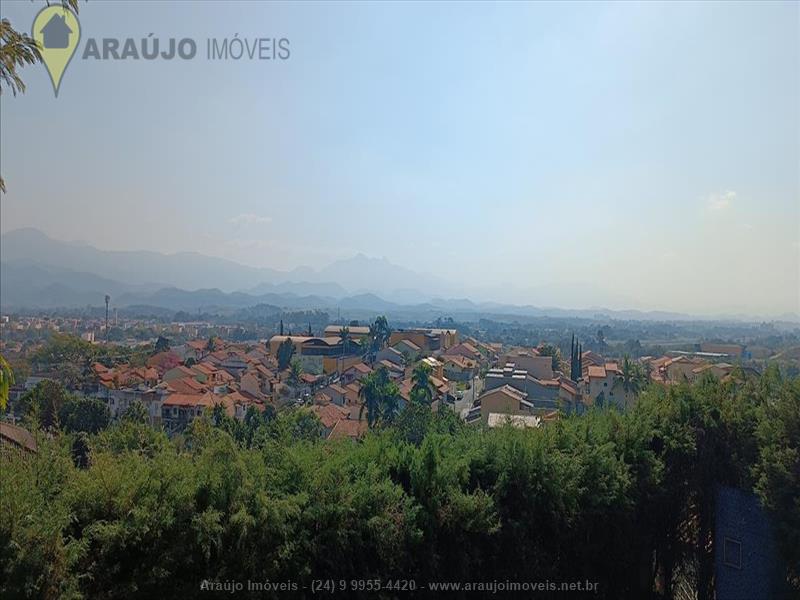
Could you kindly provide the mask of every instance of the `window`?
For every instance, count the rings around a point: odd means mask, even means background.
[[[723,563],[727,566],[738,569],[742,569],[742,559],[741,542],[727,537],[725,536],[723,546]]]

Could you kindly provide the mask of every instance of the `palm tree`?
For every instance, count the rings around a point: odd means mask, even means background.
[[[362,342],[362,346],[364,350],[365,360],[369,361],[374,360],[374,354],[383,347],[389,338],[390,332],[387,320],[385,316],[379,316],[369,326],[369,334]]]
[[[358,393],[362,403],[359,415],[360,420],[365,410],[367,413],[368,427],[373,428],[382,424],[389,423],[393,420],[398,411],[399,388],[395,382],[391,381],[386,367],[382,367],[366,376],[362,381],[362,386]]]
[[[359,353],[364,361],[365,362],[371,362],[371,357],[374,353],[372,340],[371,337],[365,337],[361,339],[356,341],[359,349]]]
[[[365,361],[368,357],[371,362],[372,357],[379,348],[380,343],[379,340],[379,335],[375,323],[369,324],[369,332],[367,337],[362,340],[361,344],[364,351]]]
[[[377,317],[374,323],[371,327],[371,330],[374,330],[374,335],[379,349],[383,347],[388,342],[391,332],[387,318],[382,315]]]
[[[389,424],[393,422],[395,417],[399,412],[399,386],[393,381],[388,381],[383,387],[383,393],[381,399],[381,418],[383,423]]]
[[[8,401],[10,388],[14,383],[14,376],[11,367],[4,357],[0,354],[0,410],[5,410]]]
[[[4,18],[0,22],[0,69],[0,93],[5,89],[10,89],[15,97],[19,93],[24,93],[26,88],[24,83],[17,70],[27,65],[32,65],[42,61],[41,49],[36,41],[25,33],[14,29],[8,19]],[[62,7],[69,9],[78,14],[78,0],[61,0]],[[5,193],[6,189],[4,179],[0,175],[0,193]]]
[[[625,409],[628,409],[628,400],[630,396],[637,397],[646,384],[645,375],[641,365],[630,360],[629,356],[625,355],[623,359],[621,370],[612,387],[612,390],[621,387],[624,394]]]
[[[366,409],[367,415],[368,427],[374,428],[379,419],[380,406],[380,402],[378,390],[378,383],[374,373],[371,373],[362,379],[362,385],[358,393],[359,399],[363,402],[359,414],[359,421]]]
[[[348,326],[344,326],[340,328],[339,336],[341,341],[342,347],[342,353],[343,357],[346,352],[347,347],[352,337],[350,333],[350,330]]]
[[[423,362],[419,362],[412,372],[412,379],[413,385],[411,391],[411,399],[417,402],[422,403],[427,402],[429,405],[433,399],[433,389],[430,381],[431,367]]]

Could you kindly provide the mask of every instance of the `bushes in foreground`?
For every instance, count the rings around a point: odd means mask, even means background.
[[[623,415],[609,410],[566,419],[535,430],[465,428],[451,415],[409,411],[392,427],[370,433],[362,443],[315,441],[302,417],[283,415],[246,436],[216,425],[212,417],[199,420],[183,438],[171,440],[131,419],[90,437],[87,467],[75,467],[70,434],[42,441],[40,454],[27,457],[7,455],[2,460],[0,527],[0,593],[3,597],[86,598],[196,597],[201,579],[293,581],[303,585],[314,579],[414,578],[421,583],[428,580],[599,581],[601,598],[670,597],[675,573],[690,558],[698,564],[696,586],[701,598],[711,590],[709,549],[703,542],[713,530],[713,487],[720,483],[755,489],[776,516],[786,559],[797,575],[798,440],[800,384],[769,373],[760,381],[722,384],[709,379],[693,386],[648,390],[635,408]]]

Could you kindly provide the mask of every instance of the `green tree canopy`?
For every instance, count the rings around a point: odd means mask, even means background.
[[[423,362],[419,362],[414,368],[412,372],[412,388],[410,394],[412,402],[427,404],[431,404],[433,397],[433,388],[430,379],[432,370],[430,366]]]
[[[4,411],[6,409],[9,397],[10,388],[14,383],[14,375],[10,365],[0,353],[0,410]]]
[[[288,368],[295,351],[294,345],[290,337],[288,337],[278,346],[277,355],[278,368],[281,370]]]
[[[53,430],[59,427],[59,416],[64,405],[73,398],[61,384],[53,380],[46,379],[36,384],[36,386],[21,397],[15,411],[31,419],[45,430]]]
[[[364,377],[359,393],[359,397],[362,401],[359,418],[366,412],[369,427],[376,427],[389,424],[393,422],[399,410],[399,389],[396,383],[391,380],[387,368],[382,366]]]
[[[561,370],[562,360],[560,349],[552,344],[543,344],[538,348],[539,356],[547,356],[551,357],[552,361],[551,365],[554,372]]]
[[[109,409],[103,401],[94,398],[70,397],[59,410],[59,422],[62,429],[66,432],[75,433],[79,432],[93,434],[100,432],[108,426],[110,419]]]

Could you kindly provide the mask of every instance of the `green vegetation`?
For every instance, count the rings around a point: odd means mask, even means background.
[[[384,347],[388,342],[392,331],[385,316],[378,316],[375,320],[369,327],[369,334],[365,341],[367,353],[375,353]]]
[[[410,394],[412,402],[416,403],[430,405],[433,399],[433,392],[432,385],[430,381],[431,371],[431,367],[423,362],[419,362],[414,368],[412,372],[412,381],[413,385]]]
[[[159,335],[154,345],[154,353],[158,353],[168,351],[170,348],[170,340],[163,336]]]
[[[553,372],[562,370],[562,356],[559,348],[551,344],[543,344],[538,349],[541,356],[550,356],[552,361],[551,365]]]
[[[276,355],[279,369],[282,370],[287,369],[290,365],[295,349],[294,345],[290,337],[287,337],[278,347]]]
[[[0,93],[4,89],[11,89],[13,96],[25,92],[26,87],[18,71],[25,66],[40,63],[42,59],[38,43],[28,35],[13,28],[9,20],[4,18],[0,22]],[[62,0],[61,5],[78,13],[78,0]],[[6,189],[4,180],[0,175],[0,193],[5,193]]]
[[[342,356],[344,356],[350,344],[352,337],[348,326],[343,326],[340,330],[339,336],[341,340],[342,348]]]
[[[628,413],[606,410],[563,419],[535,430],[470,428],[448,411],[433,413],[423,404],[411,403],[389,426],[373,429],[361,443],[320,441],[317,417],[304,408],[275,415],[251,411],[242,423],[218,410],[195,421],[185,434],[172,438],[127,418],[97,434],[83,435],[85,454],[75,452],[75,434],[39,435],[40,453],[31,456],[3,455],[0,497],[0,597],[103,598],[196,597],[200,580],[289,580],[414,577],[418,580],[598,580],[601,598],[669,598],[681,566],[694,560],[698,598],[710,598],[712,576],[713,492],[717,483],[755,490],[775,517],[780,544],[795,584],[800,573],[800,510],[800,380],[785,381],[772,369],[759,380],[721,383],[709,377],[692,386],[649,387]]]
[[[640,363],[632,361],[626,354],[623,359],[618,377],[614,383],[613,388],[621,388],[625,395],[626,406],[629,398],[638,396],[648,383],[648,378]]]
[[[571,340],[570,357],[570,379],[577,382],[582,377],[582,344],[577,339],[576,341],[574,333]]]
[[[124,363],[142,367],[152,353],[153,347],[148,345],[134,347],[98,344],[93,344],[73,335],[57,333],[51,336],[43,345],[31,353],[30,361],[35,367],[35,372],[45,374],[72,389],[80,389],[93,380],[93,375],[90,368],[95,361],[109,367]]]
[[[0,410],[5,410],[8,402],[10,388],[15,382],[13,371],[11,367],[4,357],[0,353]]]
[[[392,423],[399,410],[399,390],[397,384],[390,380],[388,370],[382,366],[368,374],[362,381],[362,386],[359,391],[359,397],[362,402],[360,417],[366,411],[368,424],[371,428]]]
[[[301,377],[303,373],[302,365],[300,361],[295,359],[290,362],[288,378],[287,379],[290,385],[294,386],[298,386],[301,381]]]

